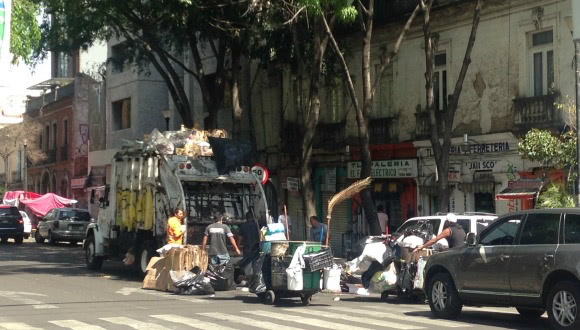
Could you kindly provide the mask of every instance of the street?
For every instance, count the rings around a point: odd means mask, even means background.
[[[549,328],[545,314],[540,322],[527,322],[521,319],[514,308],[477,308],[465,307],[459,319],[452,321],[431,319],[428,304],[414,304],[391,298],[384,304],[376,294],[366,297],[343,294],[338,301],[334,300],[337,295],[325,293],[314,295],[311,307],[303,307],[298,299],[285,300],[278,306],[264,305],[255,295],[242,291],[218,292],[212,297],[183,296],[141,289],[141,279],[117,262],[106,262],[101,272],[92,273],[85,268],[82,245],[59,244],[54,246],[46,244],[39,245],[30,239],[17,246],[11,242],[0,245],[0,329],[20,330],[31,329],[181,329],[189,328],[208,329],[310,329],[317,328],[350,329],[440,329],[453,328],[490,329],[538,329]]]

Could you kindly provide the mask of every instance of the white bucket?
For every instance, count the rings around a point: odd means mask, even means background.
[[[326,268],[324,269],[323,280],[323,288],[334,292],[341,292],[340,279],[342,270],[337,266],[335,265],[334,264],[332,268]]]

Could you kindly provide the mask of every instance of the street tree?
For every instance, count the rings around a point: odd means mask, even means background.
[[[41,38],[41,32],[37,21],[37,17],[40,13],[40,5],[32,0],[12,0],[11,24],[10,37],[10,52],[12,55],[12,64],[17,64],[21,61],[28,65],[33,66],[36,64],[34,53],[38,50]]]
[[[200,122],[202,118],[194,118],[188,92],[183,81],[182,73],[193,76],[200,88],[203,102],[208,113],[207,128],[217,128],[217,112],[224,105],[225,90],[229,82],[234,113],[234,137],[238,134],[242,111],[240,103],[239,82],[240,58],[244,54],[245,38],[252,36],[248,31],[253,16],[244,14],[248,9],[248,3],[232,0],[149,1],[131,0],[120,1],[114,0],[40,0],[47,9],[47,14],[42,25],[43,36],[42,43],[43,49],[63,52],[69,52],[88,47],[98,40],[108,40],[115,38],[122,41],[121,53],[122,63],[113,63],[120,66],[126,63],[135,64],[141,71],[148,70],[150,64],[158,72],[166,84],[176,109],[186,127],[193,127],[195,122]],[[203,64],[206,54],[210,54],[213,59],[213,68]]]
[[[366,5],[360,0],[356,0],[356,14],[361,22],[362,42],[362,95],[357,94],[352,78],[352,71],[345,58],[344,51],[339,45],[332,31],[324,18],[326,32],[330,38],[331,45],[338,58],[356,116],[361,154],[361,171],[360,178],[363,179],[371,176],[372,160],[369,146],[370,140],[368,127],[376,91],[387,67],[391,64],[399,49],[414,19],[419,11],[418,5],[408,18],[394,45],[390,51],[383,47],[379,69],[373,75],[371,54],[374,19],[375,0],[368,0]],[[372,235],[379,235],[381,231],[375,206],[370,188],[366,188],[360,192],[365,215]],[[361,106],[359,99],[363,101]]]
[[[428,120],[430,131],[430,140],[433,151],[436,166],[436,170],[438,174],[437,188],[439,199],[439,210],[446,213],[449,209],[449,203],[450,191],[448,183],[449,162],[451,142],[454,120],[459,100],[468,68],[471,62],[471,54],[475,42],[481,14],[482,0],[476,0],[470,34],[460,70],[452,93],[449,97],[446,109],[440,110],[437,104],[435,104],[434,91],[434,70],[435,66],[434,55],[437,46],[438,34],[433,32],[431,28],[431,10],[433,6],[433,0],[420,0],[420,5],[423,16],[424,51],[426,64],[425,81],[426,110],[428,113]]]
[[[34,164],[45,159],[46,157],[45,153],[39,148],[36,137],[39,136],[42,131],[42,126],[40,123],[27,121],[26,119],[21,123],[10,125],[0,129],[0,158],[4,161],[5,187],[6,190],[11,179],[10,159],[20,150],[24,150],[24,145],[27,144],[25,159],[27,159]]]

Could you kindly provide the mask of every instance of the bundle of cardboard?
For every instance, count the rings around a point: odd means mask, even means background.
[[[195,267],[199,267],[204,274],[208,267],[208,256],[207,251],[202,250],[200,246],[187,245],[183,247],[174,247],[166,253],[164,257],[153,257],[150,261],[147,267],[147,273],[143,283],[143,288],[163,291],[177,292],[177,288],[173,284],[169,273],[171,270],[180,272],[189,271]]]

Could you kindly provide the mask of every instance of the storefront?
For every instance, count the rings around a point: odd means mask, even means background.
[[[528,161],[522,160],[518,152],[518,139],[510,133],[498,133],[478,136],[458,138],[453,138],[450,153],[450,168],[448,173],[450,192],[450,201],[449,208],[450,212],[484,212],[501,214],[521,209],[521,199],[516,202],[512,200],[496,200],[496,194],[508,187],[509,182],[518,181],[521,172],[528,171],[538,164]],[[430,141],[418,141],[414,143],[418,150],[419,183],[418,192],[421,215],[429,215],[438,212],[439,198],[437,191],[437,180],[439,173],[437,173]]]

